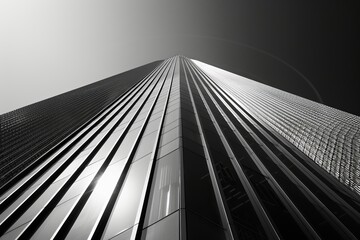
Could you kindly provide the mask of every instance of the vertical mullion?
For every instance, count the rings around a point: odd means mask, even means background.
[[[93,230],[92,230],[88,239],[99,239],[103,235],[107,225],[109,219],[113,209],[116,203],[122,187],[131,165],[132,161],[137,149],[144,131],[151,116],[153,110],[159,97],[163,87],[165,83],[166,78],[165,78],[151,107],[148,113],[136,138],[136,140],[131,149],[126,161],[127,161],[121,174],[119,178],[108,202],[104,208],[103,213],[99,217],[96,224],[94,226]],[[62,239],[57,237],[62,233],[59,233],[55,239]],[[145,100],[143,104],[145,104]]]
[[[138,227],[136,231],[135,238],[140,240],[141,238],[144,223],[146,214],[146,207],[148,202],[151,189],[151,185],[154,173],[154,171],[156,163],[156,159],[158,151],[159,144],[165,117],[168,103],[169,101],[175,71],[176,65],[178,61],[179,61],[177,56],[175,59],[175,63],[173,63],[174,68],[173,68],[168,91],[166,101],[164,105],[163,112],[160,122],[154,146],[151,157],[150,167],[150,171],[149,172],[148,177],[145,181],[146,186],[145,187],[146,189],[144,194],[144,198],[141,204],[141,200],[139,204],[143,206],[138,209],[140,210],[140,214],[138,222]]]
[[[265,210],[257,196],[255,192],[245,174],[242,168],[236,160],[235,156],[230,147],[226,139],[221,130],[221,129],[208,106],[196,82],[195,81],[190,69],[188,65],[186,65],[196,87],[210,117],[223,144],[239,178],[243,184],[244,188],[247,193],[262,224],[269,239],[280,239],[280,238],[274,227]]]
[[[206,162],[208,167],[211,180],[215,194],[218,204],[220,207],[221,218],[223,223],[228,231],[228,236],[231,240],[235,239],[234,234],[236,237],[236,233],[237,232],[233,231],[231,220],[228,215],[228,212],[222,198],[220,188],[217,181],[216,174],[212,165],[212,162],[205,137],[203,132],[202,125],[200,121],[199,115],[196,108],[193,96],[191,92],[188,77],[186,73],[184,65],[183,66],[183,70],[185,74],[185,78],[192,105],[194,112],[195,117],[204,151]]]
[[[184,166],[183,151],[179,151],[180,157],[180,176],[181,182],[180,191],[179,216],[179,231],[180,235],[179,238],[181,240],[185,240],[187,239],[186,218],[185,212],[186,206],[185,186],[184,179],[185,179]],[[184,62],[184,57],[182,56],[180,57],[179,66],[179,76],[180,80],[179,83],[180,99],[183,97],[181,92],[181,86],[185,80],[185,76],[184,65],[183,60]],[[181,122],[179,125],[181,136],[182,139],[183,137],[183,132],[182,125],[183,123]],[[180,113],[181,115],[181,100],[179,101],[180,107]],[[181,119],[182,122],[182,116],[180,115]]]

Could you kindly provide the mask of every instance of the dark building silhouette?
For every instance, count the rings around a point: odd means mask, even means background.
[[[160,62],[155,62],[113,77],[6,114],[1,116],[1,156],[0,239],[139,239],[143,240],[170,239],[360,239],[360,163],[359,117],[313,102],[205,64],[178,56]]]

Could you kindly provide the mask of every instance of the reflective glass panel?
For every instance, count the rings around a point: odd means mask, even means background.
[[[85,205],[80,214],[73,225],[67,237],[69,239],[86,239],[89,235],[98,218],[99,214],[104,210],[106,204],[110,197],[118,179],[119,179],[125,164],[125,159],[112,165],[108,167],[102,176],[97,183],[94,189],[92,194]]]
[[[151,194],[149,200],[147,211],[147,215],[144,226],[147,226],[170,214],[175,211],[179,209],[180,193],[180,161],[179,150],[160,159],[156,163],[156,167],[154,175],[154,180],[152,186]]]
[[[134,162],[130,168],[127,176],[125,180],[119,196],[109,220],[108,224],[105,230],[104,238],[107,239],[130,227],[134,225],[140,202],[141,196],[142,195],[146,177],[150,161],[150,156],[146,155],[148,156],[139,161]]]
[[[158,222],[143,230],[141,240],[174,240],[179,239],[180,234],[179,227],[179,214],[180,213],[176,212]]]
[[[157,135],[157,132],[152,132],[154,133],[149,134],[141,139],[135,154],[134,160],[137,160],[153,151]]]
[[[58,204],[55,208],[49,215],[43,223],[34,234],[34,235],[30,238],[35,240],[40,239],[50,239],[63,220],[63,219],[68,213],[68,212],[78,198],[75,197],[61,204]]]

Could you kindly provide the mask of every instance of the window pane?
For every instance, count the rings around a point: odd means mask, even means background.
[[[179,127],[175,127],[175,128],[163,134],[162,133],[161,140],[161,144],[164,145],[170,142],[176,138],[180,136],[180,132]]]
[[[147,215],[144,226],[147,226],[170,214],[175,211],[179,209],[180,193],[180,161],[179,150],[173,153],[175,154],[170,154],[164,157],[157,161],[154,176],[154,184],[152,184],[152,188],[147,210]]]
[[[164,122],[163,133],[165,133],[170,130],[171,130],[177,126],[181,125],[180,124],[180,119],[178,119],[170,123],[166,124]]]
[[[136,215],[139,207],[140,201],[141,196],[144,188],[145,180],[147,174],[150,161],[150,155],[146,155],[148,156],[139,161],[134,162],[130,168],[128,175],[126,178],[115,206],[112,213],[105,231],[104,238],[107,239],[132,226],[135,224]]]
[[[30,208],[26,210],[22,216],[9,228],[9,231],[14,229],[24,224],[28,224],[36,215],[43,207],[45,203],[49,201],[49,200],[58,190],[67,179],[63,179],[49,186],[49,187],[34,203]]]
[[[61,204],[57,205],[57,206],[50,214],[39,228],[32,237],[31,239],[50,239],[63,220],[63,219],[67,214],[70,209],[77,199],[77,197],[75,197]]]
[[[153,151],[157,135],[157,132],[154,132],[146,136],[141,139],[135,154],[134,161],[139,159],[144,156],[152,152]]]
[[[69,239],[84,239],[88,237],[99,215],[104,208],[112,193],[116,183],[118,179],[122,172],[123,168],[125,164],[125,161],[121,161],[109,166],[104,173],[97,183],[92,194],[88,200],[80,214],[73,225],[67,237]]]
[[[26,224],[25,224],[21,226],[8,232],[1,236],[1,240],[11,240],[16,239],[17,236],[23,231],[26,226]]]
[[[185,149],[183,151],[184,177],[185,191],[186,208],[220,225],[221,225],[221,221],[218,209],[218,207],[208,169],[205,158]]]
[[[160,124],[161,118],[159,118],[153,121],[148,123],[144,132],[144,136],[146,136],[146,135],[155,131],[158,130]]]
[[[176,212],[153,225],[143,230],[141,240],[174,240],[179,239],[179,214],[180,213]]]
[[[80,179],[71,185],[71,186],[67,191],[60,201],[59,204],[60,204],[76,196],[77,196],[83,192],[91,181],[95,175],[95,173],[93,173],[89,175]]]
[[[134,230],[134,227],[131,227],[131,228],[125,231],[124,231],[116,236],[112,237],[111,240],[130,240],[131,238],[131,236]]]
[[[174,140],[159,148],[158,154],[158,158],[160,158],[166,155],[175,150],[180,148],[181,143],[180,138],[178,138]]]
[[[127,157],[130,151],[130,150],[134,143],[138,133],[139,128],[138,130],[132,131],[126,134],[126,136],[123,140],[116,152],[113,158],[115,160],[121,160]]]
[[[187,239],[190,240],[201,239],[214,240],[218,240],[227,239],[226,237],[225,230],[220,226],[211,222],[204,218],[203,218],[196,214],[191,213],[193,212],[186,211],[186,217],[187,225],[186,223],[187,229],[186,228],[187,234]]]

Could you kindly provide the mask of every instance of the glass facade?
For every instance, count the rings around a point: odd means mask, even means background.
[[[197,62],[200,68],[208,74],[210,78],[234,100],[238,103],[240,107],[249,113],[271,131],[275,130],[276,134],[280,135],[324,169],[348,187],[360,194],[360,170],[359,166],[360,152],[360,118],[352,114],[335,109],[265,85],[222,70],[200,62]]]
[[[0,188],[0,239],[130,239],[153,240],[182,239],[360,239],[359,154],[359,118],[260,84],[203,63],[180,56],[176,56],[152,66],[143,78],[144,67],[131,70],[135,73],[133,83],[123,88],[111,102],[103,106],[83,123],[78,125],[64,138],[56,142],[45,155],[40,150],[45,144],[36,142],[31,151],[38,153],[37,157],[25,158],[30,164],[24,166],[12,161],[16,171],[6,178]],[[7,150],[6,144],[13,147],[28,139],[5,142],[2,147]],[[106,90],[114,94],[111,88],[112,80],[105,80]],[[31,115],[36,108],[36,104],[28,109]],[[57,110],[66,112],[66,106],[60,106]],[[57,107],[48,101],[50,108]],[[83,89],[75,90],[84,94]],[[11,127],[6,131],[11,135]],[[85,98],[78,101],[89,101]],[[84,118],[80,115],[73,118]],[[69,128],[65,125],[58,128]]]

